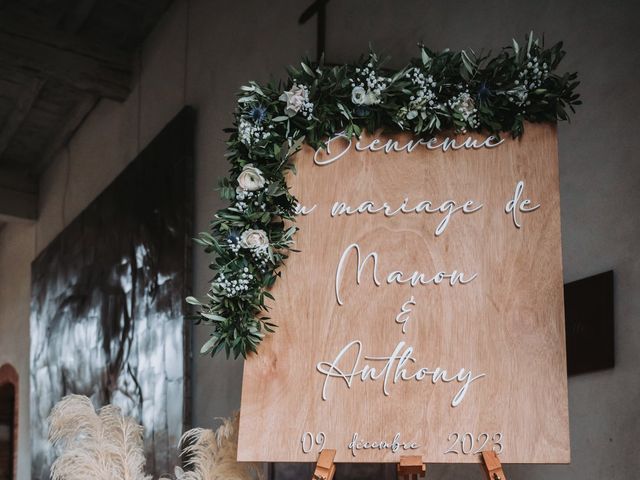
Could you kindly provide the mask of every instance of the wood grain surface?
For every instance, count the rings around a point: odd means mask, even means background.
[[[293,192],[304,206],[318,205],[311,214],[299,217],[296,247],[302,252],[291,254],[273,291],[272,320],[280,326],[245,363],[238,454],[240,461],[316,461],[319,445],[304,454],[301,441],[304,433],[325,434],[324,448],[337,449],[336,462],[398,462],[400,455],[422,455],[426,463],[479,462],[478,448],[496,448],[503,463],[568,463],[570,458],[563,302],[557,143],[555,126],[528,124],[522,140],[507,139],[495,149],[428,150],[421,145],[411,153],[357,152],[352,149],[330,165],[317,166],[310,146],[296,155],[297,174],[289,179]],[[357,375],[348,387],[345,378],[327,377],[318,370],[319,362],[333,362],[341,349],[354,340],[362,342],[361,356],[390,357],[400,341],[414,349],[404,369],[411,374],[423,367],[446,369],[450,378],[462,370],[485,375],[471,383],[458,407],[451,402],[463,383],[434,381],[428,376],[422,381],[394,381],[398,360],[391,367],[385,395],[382,379],[362,381]],[[409,213],[386,217],[382,213],[330,216],[335,201],[356,207],[365,200],[398,206],[406,196],[411,206],[428,199],[436,206],[449,199],[460,205],[470,199],[483,205],[474,213],[455,212],[442,235],[433,234],[444,214]],[[464,285],[403,285],[386,283],[387,275],[395,270],[424,272],[426,277],[455,270],[478,277]],[[335,289],[336,269],[346,247],[357,242],[363,256],[377,251],[379,286],[373,282],[373,262],[366,263],[358,285],[356,255],[347,256],[341,290],[344,305],[337,304]],[[518,214],[519,229],[505,208],[520,180],[524,182],[523,198],[541,206],[536,211]],[[361,442],[392,442],[397,433],[401,442],[416,442],[417,449],[349,449],[355,433]],[[413,296],[415,301],[405,333],[395,319],[403,304]],[[338,364],[342,372],[353,371],[357,353],[352,347]],[[386,361],[361,358],[357,370],[367,364],[381,371]],[[406,135],[397,135],[400,146],[412,138]],[[326,400],[321,396],[327,380]],[[444,453],[452,447],[458,453]],[[456,433],[462,442],[455,444]]]

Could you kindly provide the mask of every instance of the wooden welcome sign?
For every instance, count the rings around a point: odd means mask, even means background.
[[[238,456],[239,461],[315,461],[321,448],[337,449],[336,462],[398,462],[401,455],[421,455],[426,463],[479,462],[479,451],[494,449],[505,463],[569,463],[568,407],[563,310],[558,167],[555,126],[530,124],[521,140],[472,135],[419,140],[406,134],[389,137],[366,135],[359,140],[331,139],[329,152],[315,152],[307,146],[296,157],[297,174],[288,180],[301,205],[295,248],[301,251],[290,256],[275,287],[271,318],[279,327],[245,363]]]

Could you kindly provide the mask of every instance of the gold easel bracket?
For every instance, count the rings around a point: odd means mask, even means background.
[[[426,475],[426,466],[423,461],[421,456],[401,456],[399,464],[397,466],[397,471],[398,479],[405,480],[418,480]]]
[[[483,466],[489,480],[507,480],[501,463],[495,451],[491,450],[481,452],[482,457],[483,461]]]
[[[336,453],[336,449],[325,449],[320,453],[312,479],[313,480],[332,480],[334,476],[336,469],[334,462],[334,460]]]

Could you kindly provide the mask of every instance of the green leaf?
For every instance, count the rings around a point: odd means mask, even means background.
[[[201,303],[199,300],[192,296],[188,296],[185,301],[189,304],[198,306],[202,304]]]
[[[337,101],[337,106],[343,116],[349,120],[352,118],[350,113],[342,103],[338,102]]]
[[[262,90],[259,86],[260,85],[255,84],[253,85],[256,92],[258,94],[263,97],[266,96]]]
[[[301,62],[301,66],[304,71],[310,76],[313,77],[315,76],[313,72],[310,68],[311,67],[307,66],[304,62]]]
[[[276,300],[275,299],[272,294],[271,294],[267,291],[265,291],[263,292],[266,297],[272,300]]]
[[[200,351],[201,354],[206,354],[210,352],[214,349],[215,344],[217,340],[216,336],[211,336],[205,343],[201,348]]]
[[[470,75],[473,74],[476,68],[475,60],[470,57],[466,52],[467,51],[462,50],[460,53],[463,64],[466,70]]]
[[[201,312],[201,315],[206,318],[213,321],[224,321],[227,320],[223,317],[214,314]]]
[[[431,61],[431,59],[424,48],[421,49],[421,54],[422,62],[424,66],[428,66]]]

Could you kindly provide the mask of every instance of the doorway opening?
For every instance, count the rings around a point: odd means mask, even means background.
[[[11,365],[5,364],[0,369],[0,480],[14,480],[16,476],[17,431],[18,417],[18,403],[17,398],[18,390],[18,376],[16,371]]]

